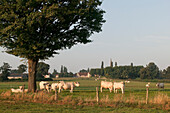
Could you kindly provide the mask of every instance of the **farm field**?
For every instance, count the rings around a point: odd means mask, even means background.
[[[121,112],[133,112],[137,113],[146,112],[151,112],[155,113],[160,112],[170,112],[170,101],[169,103],[170,95],[170,83],[165,83],[165,88],[164,90],[160,90],[155,86],[156,82],[150,82],[149,95],[149,103],[147,106],[145,103],[146,92],[146,88],[145,85],[149,82],[135,81],[130,81],[130,83],[126,83],[125,86],[125,94],[122,95],[120,90],[118,94],[110,93],[108,89],[103,89],[103,93],[99,92],[99,95],[100,101],[98,105],[95,100],[96,98],[96,87],[100,87],[100,83],[102,79],[97,81],[96,82],[94,78],[60,78],[53,81],[48,82],[52,83],[63,80],[66,81],[77,81],[80,83],[80,87],[76,87],[74,90],[74,93],[70,93],[69,90],[64,90],[59,94],[59,100],[63,103],[62,99],[66,101],[65,104],[58,104],[56,105],[52,102],[46,102],[44,103],[40,101],[38,102],[34,102],[26,100],[18,99],[20,100],[5,98],[1,95],[5,92],[9,92],[11,88],[17,88],[22,85],[25,84],[26,89],[28,86],[27,82],[0,82],[0,95],[1,93],[0,100],[0,106],[2,109],[1,108],[0,112],[20,112],[23,110],[26,112],[76,112]],[[54,91],[53,91],[47,94],[51,96],[54,95]],[[121,80],[114,80],[108,79],[105,81],[123,81]],[[159,102],[154,100],[159,98]],[[39,86],[37,81],[37,86],[39,89]],[[20,109],[19,105],[23,107]],[[79,102],[82,101],[83,99],[83,102]],[[71,101],[71,103],[68,102]]]

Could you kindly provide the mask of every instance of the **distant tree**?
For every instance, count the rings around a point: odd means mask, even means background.
[[[101,67],[101,75],[104,76],[104,62],[102,60]]]
[[[117,62],[115,62],[115,67],[117,67]]]
[[[88,70],[83,69],[78,72],[80,72],[85,73],[83,72],[88,72]]]
[[[145,67],[144,69],[143,67],[140,71],[140,78],[142,79],[146,79],[147,77],[146,73],[147,74]]]
[[[145,79],[150,79],[159,78],[160,72],[159,73],[159,68],[152,62],[148,64],[147,67],[142,69],[140,73],[140,75],[141,73],[140,78]]]
[[[58,73],[56,69],[54,69],[52,75],[53,78],[55,78],[55,77]]]
[[[60,73],[64,73],[64,68],[62,64],[61,67]]]
[[[165,79],[170,79],[170,66],[168,66],[166,70],[165,68],[162,73],[162,78]]]
[[[27,66],[23,64],[22,64],[18,66],[18,72],[21,73],[25,72],[27,70]]]
[[[90,73],[93,77],[96,73],[96,69],[90,69]]]
[[[110,61],[110,67],[113,67],[113,63],[111,58]]]
[[[43,62],[39,62],[37,66],[37,76],[36,74],[37,79],[41,79],[45,77],[42,76],[48,74],[48,71],[50,67],[49,64],[47,64]]]
[[[101,65],[101,69],[104,69],[104,62],[102,61]]]
[[[66,73],[68,73],[68,71],[66,67],[64,65],[63,70],[63,72]]]
[[[1,80],[8,80],[8,76],[10,75],[11,67],[9,64],[4,62],[3,64],[4,65],[0,67],[0,70],[2,73],[0,77]]]
[[[90,69],[88,67],[87,72],[90,72]]]
[[[103,14],[106,12],[101,9],[102,0],[0,0],[0,46],[4,47],[7,53],[24,58],[28,59],[28,73],[29,71],[28,88],[29,92],[35,92],[36,88],[36,72],[38,61],[47,59],[55,54],[57,54],[59,50],[68,49],[77,44],[81,43],[85,44],[91,42],[90,36],[96,32],[101,32],[102,25],[105,21],[103,18]]]
[[[131,63],[132,68],[133,67],[133,63]]]
[[[120,78],[124,79],[128,79],[129,78],[128,74],[129,76],[129,72],[125,70],[122,72],[122,73]]]
[[[16,74],[19,73],[18,70],[19,69],[11,69],[11,73],[12,73]]]

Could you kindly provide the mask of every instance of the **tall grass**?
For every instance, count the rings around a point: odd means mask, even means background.
[[[55,97],[53,93],[48,93],[44,91],[40,91],[36,93],[23,93],[25,94],[19,93],[15,94],[10,91],[6,91],[2,93],[1,92],[0,98],[11,100],[20,101],[25,101],[39,103],[55,104],[60,105],[69,105],[76,106],[74,105],[88,106],[92,106],[97,105],[96,98],[94,97],[89,97],[83,98],[79,96],[80,97],[76,97],[76,98],[70,95],[64,96],[59,95],[58,100],[55,100]],[[110,106],[114,107],[121,106],[126,106],[144,108],[156,108],[161,109],[170,110],[170,98],[166,95],[168,94],[160,93],[156,93],[154,97],[150,98],[149,101],[148,105],[145,104],[145,98],[142,98],[133,94],[128,95],[130,96],[125,96],[121,94],[115,94],[112,99],[111,97],[110,99],[108,95],[102,95],[104,96],[100,98],[99,103],[100,106]]]

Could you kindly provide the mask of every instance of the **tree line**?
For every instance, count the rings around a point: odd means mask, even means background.
[[[43,62],[39,62],[37,65],[36,81],[37,80],[45,80],[44,75],[50,75],[51,78],[55,78],[57,74],[58,75],[60,76],[58,77],[72,77],[75,75],[71,72],[68,72],[68,71],[67,67],[66,67],[62,65],[61,67],[61,71],[59,72],[58,73],[56,69],[54,69],[52,73],[49,73],[50,65]],[[11,67],[10,64],[4,62],[2,66],[0,68],[0,81],[4,81],[8,80],[8,76],[10,76],[12,74],[24,74],[22,73],[27,72],[27,67],[28,69],[27,65],[23,64],[20,65],[16,68],[18,69],[12,69],[12,65]],[[48,79],[51,80],[53,79]]]
[[[113,62],[111,60],[110,66],[108,66],[104,68],[104,62],[101,63],[101,68],[87,69],[88,70],[82,69],[78,72],[88,72],[93,76],[97,75],[100,76],[104,76],[108,78],[123,79],[134,79],[138,78],[145,79],[170,79],[170,66],[163,70],[159,70],[158,66],[155,63],[151,62],[145,67],[143,66],[133,66],[133,63],[130,64],[132,65],[121,66],[117,66],[117,62],[115,62],[115,66],[113,66]],[[52,73],[49,73],[50,65],[43,62],[39,62],[37,65],[37,69],[36,78],[38,80],[44,80],[44,75],[49,75],[52,77],[50,78],[55,78],[57,74],[60,77],[72,77],[76,75],[72,72],[68,72],[68,68],[62,65],[61,66],[60,72],[58,72],[55,68]],[[17,69],[10,69],[12,68],[9,64],[4,62],[0,69],[1,74],[0,75],[0,81],[7,80],[8,80],[8,76],[9,76],[12,74],[22,74],[27,71],[27,65],[22,64],[17,67]]]
[[[145,67],[143,66],[133,66],[133,63],[130,64],[132,65],[124,66],[117,66],[117,62],[115,62],[115,66],[113,68],[113,63],[111,60],[110,66],[105,67],[105,68],[103,67],[104,63],[102,61],[101,68],[95,68],[90,70],[90,74],[93,76],[97,75],[104,76],[108,78],[125,79],[134,79],[138,78],[145,79],[170,79],[170,66],[163,70],[164,71],[160,70],[159,70],[158,66],[155,63],[151,62]]]

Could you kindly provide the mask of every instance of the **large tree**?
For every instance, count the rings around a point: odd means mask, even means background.
[[[77,44],[81,43],[85,44],[92,41],[88,38],[96,32],[100,32],[102,25],[105,21],[103,18],[104,11],[99,7],[103,2],[100,0],[0,0],[0,46],[4,47],[7,53],[12,54],[19,57],[28,59],[28,70],[29,74],[28,83],[28,90],[34,92],[36,89],[36,72],[37,64],[39,60],[43,60],[53,56],[53,54],[56,54],[58,50],[68,49]]]

